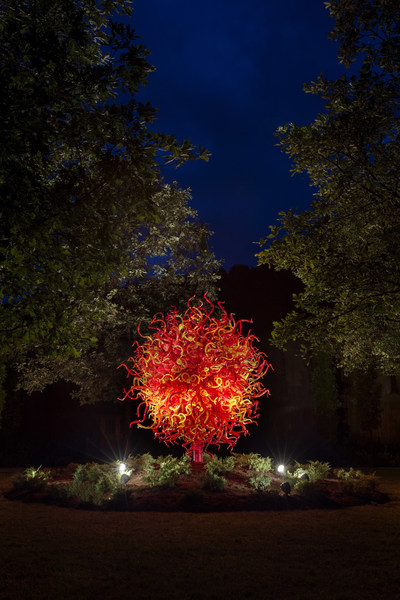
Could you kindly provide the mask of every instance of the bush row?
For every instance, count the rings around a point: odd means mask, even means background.
[[[109,464],[88,463],[81,465],[70,465],[72,481],[62,486],[57,486],[52,480],[54,473],[49,469],[30,467],[15,479],[13,488],[37,490],[46,489],[52,493],[74,498],[80,502],[100,506],[125,496],[127,492],[125,484],[133,472],[142,473],[142,478],[149,486],[169,488],[176,486],[180,476],[190,473],[191,461],[187,455],[177,458],[171,455],[154,458],[149,453],[136,456],[128,456],[121,474],[120,462]],[[206,490],[221,491],[226,487],[226,474],[236,466],[247,469],[249,473],[249,483],[257,493],[271,492],[272,474],[274,467],[272,459],[255,454],[236,454],[223,458],[205,454],[205,472],[201,480],[201,487]],[[328,493],[327,488],[320,482],[330,476],[331,470],[329,463],[310,461],[305,464],[295,463],[282,477],[290,486],[290,491],[314,500],[319,496],[322,500]],[[338,480],[343,493],[368,501],[372,499],[378,488],[378,480],[374,473],[367,475],[357,470],[336,469],[333,473]]]

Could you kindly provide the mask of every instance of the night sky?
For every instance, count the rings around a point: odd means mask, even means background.
[[[207,148],[213,154],[209,162],[197,161],[175,170],[170,167],[162,172],[166,181],[177,180],[181,186],[192,190],[192,205],[214,233],[212,240],[214,251],[227,270],[234,264],[256,265],[257,242],[277,220],[279,212],[291,208],[306,208],[312,197],[307,175],[290,175],[290,159],[279,150],[274,133],[278,126],[288,123],[309,124],[324,107],[320,98],[302,92],[303,83],[314,81],[321,72],[329,78],[336,78],[343,70],[336,60],[337,44],[327,38],[334,23],[324,6],[323,0],[157,0],[135,0],[133,26],[142,42],[151,52],[149,60],[156,68],[141,96],[160,110],[155,124],[156,130],[173,134],[179,139],[190,138],[193,143]]]

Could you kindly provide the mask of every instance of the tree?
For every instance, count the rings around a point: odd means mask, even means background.
[[[215,298],[219,264],[208,247],[210,231],[198,220],[196,211],[189,207],[190,194],[176,186],[164,185],[156,195],[154,202],[159,208],[159,219],[156,224],[144,221],[136,235],[135,249],[131,256],[132,266],[135,276],[121,283],[110,281],[101,298],[104,308],[102,315],[92,328],[90,335],[99,341],[94,349],[86,339],[81,337],[77,355],[63,355],[57,348],[54,356],[49,357],[39,343],[30,348],[29,353],[16,358],[14,363],[19,373],[19,385],[28,392],[41,391],[47,386],[59,380],[75,383],[76,391],[72,394],[83,403],[93,403],[101,400],[116,401],[125,382],[124,372],[116,369],[130,352],[133,339],[139,339],[138,326],[146,327],[155,312],[162,311],[167,312],[173,304],[181,310],[186,306],[187,298],[196,295],[202,295],[208,290],[211,299]],[[70,322],[70,327],[75,329],[78,335],[82,317],[78,314]]]
[[[315,192],[309,208],[298,215],[292,210],[281,214],[280,225],[271,228],[271,233],[261,244],[270,243],[259,254],[259,262],[272,264],[278,269],[289,269],[303,282],[304,290],[295,296],[295,309],[274,327],[273,336],[276,344],[282,348],[290,338],[302,340],[308,353],[328,352],[336,357],[336,362],[348,372],[356,369],[367,370],[372,366],[387,374],[400,372],[400,139],[399,101],[400,97],[400,6],[396,0],[334,0],[325,4],[336,22],[330,37],[339,41],[338,59],[351,71],[333,82],[321,77],[304,88],[307,92],[320,95],[326,102],[326,109],[308,127],[289,124],[278,129],[279,145],[294,160],[293,173],[307,172]]]
[[[153,430],[155,437],[167,444],[181,440],[185,448],[193,451],[195,462],[202,462],[202,446],[226,444],[232,449],[241,433],[247,435],[247,425],[255,422],[258,417],[258,397],[270,393],[263,386],[260,380],[269,368],[265,355],[252,345],[257,338],[249,333],[245,336],[241,334],[242,321],[235,322],[232,315],[228,315],[219,302],[221,317],[213,316],[214,306],[205,295],[205,303],[201,301],[196,306],[193,297],[188,303],[187,309],[183,315],[175,308],[165,315],[158,313],[150,322],[148,332],[142,345],[136,342],[134,356],[129,359],[133,365],[123,364],[132,380],[130,388],[124,391],[124,398],[139,399],[140,403],[137,412],[139,420],[135,422],[142,426],[148,417],[148,428]]]
[[[136,250],[141,227],[156,226],[165,215],[157,203],[161,164],[174,163],[178,165],[190,158],[208,156],[204,150],[193,148],[188,140],[178,144],[173,136],[155,133],[150,126],[157,112],[148,104],[138,103],[134,97],[152,69],[147,60],[148,51],[138,41],[126,18],[132,14],[129,0],[16,0],[0,4],[0,34],[2,45],[0,60],[0,132],[2,143],[0,150],[0,284],[1,309],[0,346],[3,357],[20,348],[39,343],[47,354],[77,353],[83,338],[90,341],[95,323],[103,319],[108,303],[99,291],[108,287],[110,276],[117,282],[134,278],[136,266],[131,257]]]

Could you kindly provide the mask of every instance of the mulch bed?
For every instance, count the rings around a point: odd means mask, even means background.
[[[175,512],[222,512],[309,509],[314,508],[332,509],[359,505],[368,503],[381,504],[390,500],[387,494],[376,492],[368,500],[346,495],[341,491],[338,481],[334,479],[327,479],[319,482],[319,488],[314,494],[300,495],[292,492],[286,496],[279,487],[283,480],[274,476],[269,492],[258,493],[249,485],[247,469],[237,467],[225,475],[227,481],[225,489],[219,492],[203,489],[201,480],[203,475],[202,467],[193,466],[191,473],[181,477],[177,485],[172,488],[149,487],[143,480],[143,473],[134,474],[117,500],[110,500],[100,507],[56,494],[47,488],[34,490],[24,489],[11,489],[4,494],[8,499],[26,502],[36,502],[69,507],[92,510]],[[66,484],[68,480],[60,476],[51,483],[53,488]]]

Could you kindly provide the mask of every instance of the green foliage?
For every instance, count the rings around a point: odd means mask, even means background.
[[[128,471],[131,470],[136,472],[145,471],[149,470],[151,468],[155,461],[154,457],[149,453],[145,453],[140,455],[134,456],[129,456],[126,461]]]
[[[224,491],[226,484],[226,478],[222,475],[215,471],[211,470],[207,470],[206,474],[202,481],[202,487],[205,489],[216,492]]]
[[[215,454],[210,460],[206,462],[206,469],[208,473],[213,474],[211,473],[223,474],[232,471],[235,465],[235,459],[233,456],[225,457],[217,457]]]
[[[72,496],[85,503],[90,503],[97,506],[101,506],[118,494],[120,488],[119,481],[119,477],[115,470],[109,465],[100,465],[96,463],[88,463],[83,465],[79,465],[73,475],[73,481],[66,486],[66,492],[68,496]]]
[[[399,187],[400,181],[400,125],[398,114],[400,91],[400,38],[398,26],[398,0],[350,2],[346,0],[333,0],[326,4],[335,22],[331,38],[339,42],[338,58],[346,68],[353,64],[351,75],[345,73],[333,82],[321,76],[305,88],[306,92],[318,95],[325,101],[325,110],[308,126],[299,126],[291,123],[277,129],[281,149],[293,160],[293,173],[307,173],[314,193],[309,208],[298,215],[292,210],[281,214],[280,223],[261,244],[267,244],[258,256],[260,264],[269,264],[278,269],[288,269],[303,282],[304,290],[294,296],[295,309],[280,322],[274,324],[273,343],[283,349],[291,339],[301,341],[305,355],[326,352],[335,357],[337,365],[343,367],[347,373],[357,369],[364,371],[372,364],[387,374],[398,374],[400,366],[400,291],[398,266],[400,262],[400,233],[398,225],[400,217]]]
[[[208,490],[218,492],[224,490],[226,485],[226,478],[222,475],[229,472],[235,467],[236,459],[232,456],[222,458],[215,455],[211,458],[206,459],[205,463],[206,473],[202,481],[202,487]]]
[[[248,460],[248,468],[254,472],[249,478],[249,483],[256,491],[261,492],[265,491],[266,489],[270,487],[272,479],[268,474],[273,470],[273,460],[269,457],[263,457],[258,454],[250,454]]]
[[[331,470],[331,466],[328,462],[314,461],[311,460],[305,465],[306,471],[308,475],[311,482],[316,482],[320,480],[326,479],[329,475]]]
[[[273,469],[273,460],[269,457],[263,457],[257,454],[252,454],[249,459],[249,468],[254,471],[259,472],[271,472]]]
[[[292,488],[296,490],[301,489],[304,483],[316,483],[328,477],[331,469],[329,462],[311,461],[303,465],[295,460],[294,466],[292,471],[287,470],[286,478],[289,482]]]
[[[24,477],[28,480],[35,479],[43,481],[47,481],[50,477],[51,474],[49,469],[42,469],[42,468],[41,464],[39,467],[28,467],[24,472]]]
[[[235,460],[235,465],[241,468],[250,468],[249,464],[250,462],[253,458],[260,457],[260,455],[256,453],[235,453],[234,451],[233,455]]]
[[[178,481],[181,476],[190,472],[190,459],[185,453],[180,459],[169,456],[164,458],[159,464],[159,468],[157,470],[154,464],[149,465],[146,470],[147,474],[143,479],[152,487],[157,486],[170,488],[175,487]]]
[[[18,489],[39,490],[44,488],[47,484],[50,478],[51,474],[49,469],[44,469],[40,466],[36,467],[31,466],[24,470],[23,474],[19,474],[14,478],[13,483],[14,488]]]
[[[147,102],[138,102],[137,95],[153,68],[147,61],[149,52],[138,40],[126,17],[132,17],[132,3],[127,0],[95,2],[91,0],[16,0],[0,4],[0,34],[2,41],[0,60],[0,85],[2,92],[0,112],[0,201],[1,313],[0,346],[5,356],[37,344],[43,353],[51,356],[78,355],[95,344],[103,326],[112,324],[113,309],[108,294],[119,288],[121,282],[145,278],[144,257],[165,256],[159,267],[168,271],[170,257],[185,245],[188,253],[203,251],[207,270],[209,256],[206,249],[191,246],[184,231],[185,242],[176,232],[175,214],[163,210],[160,193],[160,166],[182,163],[189,159],[209,157],[204,149],[193,147],[188,139],[179,144],[173,136],[157,133],[152,126],[157,111]],[[205,227],[193,224],[196,242],[205,241]],[[186,263],[177,259],[176,273],[189,282],[191,274],[180,270]],[[152,253],[142,242],[142,238],[151,240]],[[169,234],[172,245],[164,243]]]
[[[378,477],[374,474],[364,474],[362,471],[351,468],[349,470],[343,469],[339,469],[335,470],[335,474],[339,480],[340,486],[343,492],[351,496],[355,496],[363,501],[367,502],[372,500],[378,488],[379,484]]]
[[[272,479],[264,472],[259,472],[249,477],[249,483],[256,491],[261,492],[265,491],[266,489],[270,487]]]
[[[20,358],[18,364],[20,385],[31,394],[60,379],[72,382],[75,390],[74,394],[80,401],[93,403],[103,399],[117,399],[127,381],[124,369],[115,369],[131,354],[131,346],[135,339],[139,339],[138,324],[145,334],[147,324],[154,314],[160,311],[168,312],[172,305],[185,310],[187,299],[193,295],[201,296],[206,290],[210,290],[209,299],[215,299],[216,282],[218,278],[216,271],[218,264],[208,247],[209,232],[198,222],[197,215],[188,205],[189,194],[175,186],[164,186],[153,198],[158,217],[156,223],[151,225],[150,221],[143,220],[140,230],[130,237],[130,256],[132,277],[121,286],[118,280],[110,282],[98,296],[98,301],[102,303],[101,316],[91,332],[98,340],[97,350],[81,340],[79,356],[48,356],[45,350],[38,348],[25,357]],[[84,315],[78,311],[69,318],[70,327],[80,333],[80,325]]]

